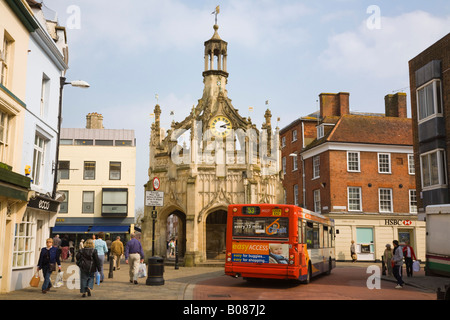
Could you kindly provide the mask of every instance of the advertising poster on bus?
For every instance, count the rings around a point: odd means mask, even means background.
[[[273,243],[249,242],[233,242],[232,247],[232,262],[253,263],[261,263],[284,264],[288,264],[289,244]]]

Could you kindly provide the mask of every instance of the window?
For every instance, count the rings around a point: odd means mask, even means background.
[[[49,103],[50,89],[50,78],[44,74],[42,75],[41,95],[40,116],[43,117],[47,116],[48,112]]]
[[[307,249],[316,249],[320,248],[319,225],[318,223],[308,222],[304,223],[305,228],[304,235],[307,245]]]
[[[417,213],[417,201],[416,190],[412,189],[411,189],[409,191],[409,203],[410,213]]]
[[[70,161],[59,161],[58,168],[60,169],[58,170],[60,177],[58,177],[62,180],[66,180],[70,178]]]
[[[298,206],[299,202],[298,201],[298,185],[294,185],[294,205]]]
[[[286,159],[284,156],[282,159],[282,164],[283,174],[286,174]]]
[[[41,136],[37,134],[36,133],[35,138],[34,150],[33,159],[32,180],[35,185],[39,185],[42,183],[41,178],[44,171],[43,169],[44,165],[44,157],[46,144],[46,140]]]
[[[358,152],[347,152],[347,170],[350,172],[360,172],[360,153]]]
[[[95,180],[95,167],[96,163],[93,161],[85,161],[84,164],[84,180]]]
[[[9,115],[6,113],[0,110],[0,162],[7,163],[8,149],[8,137],[9,119]]]
[[[418,116],[419,124],[421,121],[425,121],[435,116],[442,116],[442,107],[441,84],[441,80],[434,80],[417,89],[417,98]]]
[[[79,139],[75,139],[75,145],[93,145],[93,140]]]
[[[410,175],[414,175],[415,174],[415,170],[414,155],[412,154],[408,154],[408,171]]]
[[[23,218],[21,223],[15,225],[14,247],[13,256],[13,268],[24,267],[28,267],[34,265],[34,261],[35,233],[35,229],[33,220],[32,215],[28,212],[26,212]]]
[[[320,193],[320,189],[316,189],[318,190],[314,190],[314,211],[318,213],[322,212],[321,211],[321,204]]]
[[[392,189],[379,188],[379,208],[380,212],[393,212],[392,195]]]
[[[316,127],[317,129],[317,139],[321,139],[324,135],[324,125],[320,125]]]
[[[361,187],[348,187],[348,210],[351,211],[362,211],[361,191]]]
[[[116,189],[104,188],[102,191],[102,216],[119,217],[127,217],[128,195],[128,189]]]
[[[60,145],[73,145],[73,139],[60,139]]]
[[[132,140],[116,140],[115,142],[115,146],[132,146],[133,144]]]
[[[94,198],[95,194],[94,191],[83,191],[82,200],[82,213],[94,213]]]
[[[388,153],[379,153],[378,156],[378,172],[381,173],[391,173],[390,154]]]
[[[314,156],[313,159],[313,179],[321,177],[320,176],[320,156]]]
[[[14,40],[5,31],[3,41],[3,46],[0,51],[0,84],[6,87],[10,86],[9,85],[9,78],[11,74],[12,70],[11,71],[12,63],[13,46]]]
[[[296,157],[292,157],[293,165],[293,171],[299,170],[298,169],[298,163],[297,165],[298,156],[294,156]]]
[[[283,139],[281,140],[282,142],[282,147],[283,149],[286,145],[286,137],[285,136],[281,138]]]
[[[292,142],[297,141],[297,130],[293,130],[292,135]]]
[[[65,195],[64,200],[64,201],[60,203],[59,210],[58,214],[59,213],[68,213],[68,205],[69,191],[59,191],[59,190],[57,191]]]
[[[114,142],[113,140],[95,140],[95,145],[106,146],[113,146]]]
[[[446,177],[446,159],[444,150],[439,149],[425,154],[422,154],[420,158],[421,162],[422,188],[425,189],[428,187],[438,187],[443,186],[447,184]]]
[[[120,180],[121,178],[121,162],[110,162],[110,167],[109,176],[110,180]]]

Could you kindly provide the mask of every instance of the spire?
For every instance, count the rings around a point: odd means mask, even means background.
[[[215,75],[220,75],[228,78],[227,65],[227,42],[221,39],[218,33],[219,26],[216,23],[213,27],[214,33],[211,39],[205,42],[205,53],[204,57],[205,67],[203,74],[204,78],[205,77],[212,74]]]

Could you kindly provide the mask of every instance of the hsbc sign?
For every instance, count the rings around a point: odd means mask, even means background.
[[[404,226],[408,226],[412,225],[412,221],[411,220],[393,219],[385,219],[385,225],[393,225]]]

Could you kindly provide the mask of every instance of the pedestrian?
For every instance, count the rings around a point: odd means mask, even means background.
[[[169,243],[169,255],[170,257],[174,257],[175,255],[175,240],[172,238]]]
[[[111,247],[112,242],[108,236],[105,241],[107,246],[108,251],[107,252],[107,261],[109,262],[110,259]]]
[[[133,233],[130,235],[131,239],[126,243],[125,250],[125,260],[126,264],[129,264],[130,270],[129,268],[130,283],[138,284],[137,279],[138,277],[139,263],[143,263],[144,259],[144,254],[142,246],[140,242],[135,238],[135,234]]]
[[[403,246],[403,254],[405,261],[405,265],[406,269],[407,277],[412,277],[413,275],[413,259],[416,260],[417,260],[413,249],[410,245],[409,241],[405,241],[405,246]]]
[[[386,244],[386,248],[384,252],[384,261],[388,272],[388,276],[392,276],[392,266],[391,262],[393,254],[392,251],[391,246],[390,244]]]
[[[69,254],[69,242],[67,236],[64,236],[61,242],[61,257],[62,261],[68,260],[67,259]]]
[[[394,240],[393,243],[394,247],[393,252],[393,256],[391,262],[393,270],[393,274],[397,281],[397,286],[394,288],[399,289],[403,288],[404,282],[402,279],[402,273],[403,257],[403,253],[398,241],[399,240]]]
[[[100,260],[100,282],[103,282],[104,278],[104,270],[103,266],[105,259],[105,255],[108,251],[106,243],[103,239],[104,238],[104,234],[105,233],[101,232],[97,234],[96,238],[97,238],[94,242],[94,246],[97,251],[99,262]]]
[[[350,249],[352,261],[353,263],[356,262],[357,259],[356,250],[355,244],[353,240],[352,239]]]
[[[80,239],[82,240],[80,241],[78,250],[80,250],[84,248],[84,239]]]
[[[85,243],[83,248],[77,252],[76,256],[77,264],[80,269],[80,292],[82,295],[82,297],[86,297],[86,295],[91,296],[94,284],[95,272],[100,272],[101,268],[101,263],[99,259],[97,251],[94,247],[94,240],[88,239]]]
[[[123,244],[120,240],[120,236],[117,236],[115,241],[112,242],[111,247],[111,252],[114,263],[113,270],[120,270],[120,261],[121,257],[124,253],[124,248]]]
[[[38,271],[42,269],[43,274],[44,278],[44,282],[42,288],[42,293],[47,293],[50,289],[52,287],[50,279],[52,272],[56,270],[56,263],[58,266],[58,271],[61,271],[61,263],[59,257],[59,248],[55,247],[52,238],[48,238],[46,241],[46,247],[41,249],[37,267]]]
[[[74,260],[75,256],[74,242],[71,238],[69,241],[69,251],[70,255],[68,255],[72,258],[71,261],[72,262],[76,261]]]
[[[53,246],[58,247],[56,248],[60,248],[61,242],[61,240],[58,233],[53,239]]]

